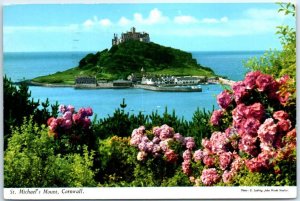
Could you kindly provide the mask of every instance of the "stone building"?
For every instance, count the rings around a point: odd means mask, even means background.
[[[77,86],[86,85],[95,85],[95,86],[97,85],[97,81],[95,77],[81,76],[80,77],[76,77],[75,81],[75,85]]]
[[[119,39],[117,34],[114,34],[114,36],[112,40],[112,45],[117,45],[123,42],[125,42],[129,40],[134,40],[148,43],[150,42],[150,38],[148,33],[144,32],[136,32],[136,31],[135,27],[132,27],[131,30],[125,33],[122,33],[120,38]]]

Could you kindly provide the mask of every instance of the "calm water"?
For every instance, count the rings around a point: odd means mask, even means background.
[[[57,100],[59,104],[73,104],[76,108],[83,107],[92,107],[95,113],[100,117],[105,117],[112,114],[114,109],[118,108],[124,97],[128,106],[125,111],[136,114],[141,111],[146,114],[156,111],[163,113],[166,106],[170,112],[175,108],[177,116],[190,120],[193,114],[197,108],[204,108],[210,111],[213,107],[217,107],[216,99],[216,95],[222,91],[222,87],[218,85],[202,85],[203,92],[188,93],[156,92],[139,89],[120,89],[82,90],[70,88],[57,88],[35,87],[30,87],[33,99],[39,99],[43,101],[47,98],[54,104]],[[81,58],[87,54],[87,52],[47,52],[42,53],[4,53],[4,73],[14,81],[18,81],[24,79],[30,79],[42,75],[52,74],[58,71],[62,71],[76,66]],[[202,65],[211,67],[217,74],[226,76],[231,79],[236,80],[242,79],[246,71],[243,67],[243,61],[254,56],[260,56],[263,52],[193,52],[193,55]]]

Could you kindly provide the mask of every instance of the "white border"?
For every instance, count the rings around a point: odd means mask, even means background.
[[[36,195],[23,194],[19,194],[20,188],[3,188],[3,160],[1,160],[0,163],[0,199],[27,200],[31,200],[36,199],[40,200],[61,199],[75,200],[100,199],[240,199],[262,199],[266,198],[271,199],[275,199],[288,198],[294,201],[297,196],[297,187],[294,186],[290,187],[174,187],[170,188],[160,187],[146,187],[142,188],[136,187],[126,188],[128,187],[116,188],[37,188],[41,193]],[[2,25],[2,19],[3,5],[22,4],[84,4],[105,3],[109,4],[128,3],[261,3],[288,2],[298,3],[297,0],[243,0],[182,0],[0,0],[0,24]],[[62,194],[62,189],[77,190],[83,189],[84,194]],[[1,111],[3,111],[3,79],[0,79],[0,105]],[[299,50],[297,50],[297,88],[299,89],[300,85],[299,80]],[[4,153],[3,152],[3,135],[0,134],[0,158],[3,159]],[[44,189],[56,190],[61,194],[55,195],[43,194]],[[3,52],[3,39],[2,35],[3,31],[3,25],[0,28],[0,51]],[[0,113],[0,132],[3,133],[3,112]],[[300,162],[298,158],[297,163],[297,184],[300,180],[300,176],[299,172]],[[0,63],[2,64],[0,68],[0,74],[3,78],[2,65],[3,67],[3,55],[0,53]],[[299,48],[299,40],[300,36],[298,26],[297,28],[297,45]],[[273,192],[269,192],[262,193],[266,189],[273,190]],[[298,139],[297,145],[299,154],[300,143]],[[300,103],[300,99],[297,99],[297,110]],[[36,188],[22,188],[24,191],[29,189],[34,190]],[[297,114],[297,123],[300,116],[299,111]],[[16,194],[11,194],[11,190],[15,190]],[[281,192],[274,192],[276,189],[281,190]],[[249,190],[242,192],[242,189]],[[299,10],[297,5],[297,15]],[[297,126],[297,133],[299,130]]]
[[[242,199],[249,198],[253,199],[262,198],[274,199],[289,198],[289,199],[297,197],[297,187],[118,187],[114,188],[108,187],[104,187],[100,188],[4,188],[4,199],[20,199],[24,200],[35,199],[181,199]],[[63,193],[68,190],[74,190],[78,193]],[[43,193],[46,191],[51,191],[57,193],[55,194]],[[30,190],[32,194],[27,194],[24,192],[29,192]],[[21,190],[24,193],[20,193]]]

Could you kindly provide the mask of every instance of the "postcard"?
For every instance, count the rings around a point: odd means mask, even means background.
[[[295,4],[288,2],[277,3],[269,2],[153,2],[102,2],[90,3],[4,4],[3,9],[3,59],[4,145],[3,149],[4,169],[3,174],[5,199],[31,200],[36,199],[263,199],[297,198],[296,123],[296,13]]]

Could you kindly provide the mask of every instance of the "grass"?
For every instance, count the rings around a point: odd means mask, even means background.
[[[110,81],[118,79],[118,77],[119,76],[108,73],[97,73],[95,70],[89,69],[70,68],[72,69],[67,70],[63,72],[57,72],[53,74],[45,76],[41,76],[33,79],[32,81],[39,83],[55,84],[59,84],[74,85],[75,83],[75,78],[78,76],[95,76],[96,74],[97,79],[102,79]],[[174,75],[175,76],[206,76],[208,77],[215,76],[213,73],[206,71],[202,69],[189,68],[185,67],[186,68],[179,68],[165,69],[151,72],[150,70],[149,73],[154,74]]]

